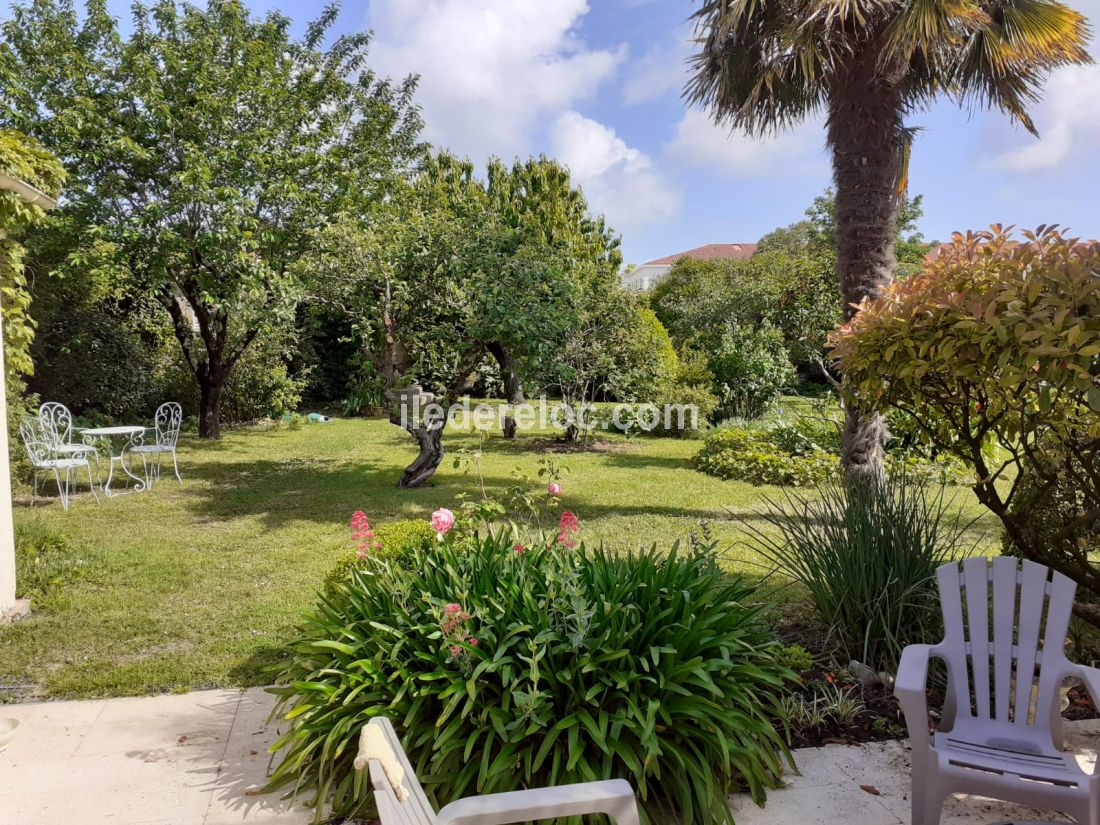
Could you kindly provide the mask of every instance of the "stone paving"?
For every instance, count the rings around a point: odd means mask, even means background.
[[[0,706],[0,716],[20,719],[18,734],[0,756],[0,824],[23,825],[228,825],[235,823],[272,823],[276,825],[303,825],[313,820],[311,811],[258,792],[265,781],[269,748],[277,730],[266,723],[274,698],[260,689],[241,691],[218,690],[150,697]],[[909,823],[909,750],[906,742],[886,742],[853,747],[837,745],[796,751],[800,775],[791,775],[789,787],[769,794],[767,808],[760,809],[747,799],[732,799],[738,825],[896,825]],[[976,825],[1012,819],[1065,820],[1057,816],[982,799],[955,797],[946,803],[941,825]],[[1100,740],[1100,721],[1067,725],[1068,740],[1084,764],[1094,763]]]
[[[908,741],[891,741],[854,746],[835,745],[797,750],[794,755],[801,775],[791,775],[788,788],[769,793],[766,808],[759,808],[747,797],[735,799],[733,803],[737,825],[908,825],[910,821],[910,754]],[[948,799],[944,805],[941,825],[977,825],[1007,821],[1071,821],[1053,812],[1039,811],[983,798],[958,795]],[[1078,762],[1087,770],[1093,770],[1100,741],[1100,720],[1066,724],[1067,746],[1077,753]]]
[[[312,821],[312,811],[291,807],[276,795],[256,794],[265,779],[269,756],[267,750],[276,733],[265,724],[274,698],[257,688],[245,691],[217,690],[151,697],[12,705],[0,705],[0,716],[19,718],[21,725],[12,743],[0,754],[0,823],[15,825],[226,825],[233,823],[273,823],[295,825]]]

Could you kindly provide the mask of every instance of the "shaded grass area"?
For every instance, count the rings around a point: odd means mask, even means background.
[[[16,521],[27,528],[64,532],[76,552],[95,561],[78,579],[55,592],[30,619],[0,631],[0,701],[137,694],[268,683],[267,667],[275,661],[332,565],[351,549],[346,524],[351,511],[363,508],[375,523],[397,518],[426,518],[437,506],[455,507],[460,493],[473,494],[474,480],[446,458],[430,488],[400,491],[394,485],[414,453],[411,438],[387,421],[351,419],[293,429],[279,427],[232,430],[217,444],[185,439],[179,454],[185,485],[165,477],[151,493],[122,496],[96,506],[87,495],[77,498],[67,513],[54,503],[29,508],[17,500]],[[583,539],[625,549],[656,542],[665,547],[697,530],[700,520],[710,521],[730,569],[756,577],[765,573],[756,557],[737,543],[749,532],[766,527],[756,514],[763,497],[780,491],[712,478],[692,469],[690,461],[701,441],[606,436],[605,449],[554,455],[569,470],[561,505],[579,516]],[[485,442],[482,471],[489,496],[515,485],[514,469],[534,478],[547,444],[546,433],[528,433],[509,443],[495,433]],[[990,548],[996,546],[998,529],[965,489],[957,496],[957,506],[980,519],[973,528]],[[469,431],[454,431],[444,440],[448,451],[479,448],[480,439]],[[780,604],[791,599],[791,589],[773,594]]]

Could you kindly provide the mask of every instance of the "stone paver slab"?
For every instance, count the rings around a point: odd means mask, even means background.
[[[108,706],[108,700],[83,701],[0,705],[0,717],[17,718],[22,727],[10,746],[4,751],[0,751],[0,772],[14,758],[29,759],[62,757],[74,755],[95,722]]]

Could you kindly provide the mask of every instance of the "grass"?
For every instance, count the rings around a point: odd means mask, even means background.
[[[16,521],[23,531],[64,533],[75,554],[88,561],[79,578],[56,590],[28,620],[0,631],[0,701],[125,695],[261,684],[271,681],[264,668],[274,662],[331,566],[351,549],[346,521],[353,510],[364,509],[375,524],[393,518],[426,518],[437,506],[455,507],[460,493],[473,494],[475,482],[446,458],[430,488],[400,491],[394,485],[414,453],[411,438],[387,421],[350,419],[324,424],[232,430],[212,444],[186,438],[179,451],[184,486],[166,476],[151,493],[122,496],[97,505],[86,495],[77,498],[67,513],[56,504],[16,507]],[[561,506],[578,514],[585,542],[603,541],[620,549],[683,539],[707,519],[722,542],[733,545],[748,531],[767,528],[756,514],[762,495],[778,491],[710,478],[692,469],[689,461],[701,444],[690,440],[608,437],[606,449],[556,456],[569,470]],[[508,443],[495,434],[487,440],[481,467],[490,496],[515,484],[515,467],[534,478],[547,445],[546,434],[533,433]],[[956,499],[994,546],[998,533],[994,523],[965,490]],[[756,576],[764,573],[757,557],[732,545],[726,557],[731,569]],[[478,448],[478,436],[461,430],[444,439],[449,452]]]

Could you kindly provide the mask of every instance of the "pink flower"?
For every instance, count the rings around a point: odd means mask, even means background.
[[[357,550],[356,555],[357,559],[363,559],[366,555],[366,550],[361,547]]]
[[[480,641],[475,637],[469,637],[466,641],[470,646],[477,647]]]
[[[570,511],[566,511],[562,513],[559,522],[559,528],[558,541],[563,545],[570,548],[575,547],[577,543],[576,534],[579,529],[579,522],[576,516]]]
[[[448,603],[445,608],[445,613],[452,615],[457,614],[462,612],[462,608],[460,604],[456,603]]]
[[[462,648],[457,645],[450,645],[450,652],[452,656],[458,656],[462,652]]]
[[[562,490],[562,486],[556,482],[551,482],[548,487],[549,494],[557,496],[561,494]]]
[[[444,508],[440,508],[433,513],[430,521],[432,529],[441,537],[444,534],[451,530],[454,525],[455,519],[454,514],[448,509]]]
[[[514,552],[517,554],[522,554],[526,552],[526,547],[521,544],[514,544]]]

